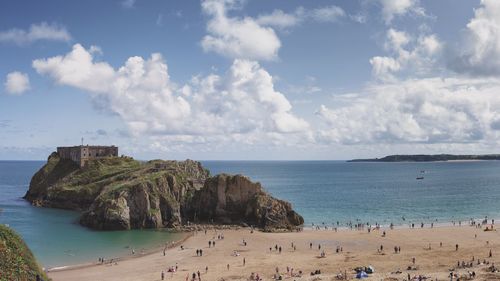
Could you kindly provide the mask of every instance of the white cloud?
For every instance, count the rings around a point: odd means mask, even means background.
[[[53,24],[49,24],[45,22],[42,22],[38,24],[32,24],[28,30],[26,30],[15,28],[5,31],[0,32],[0,42],[11,42],[20,45],[24,45],[32,43],[36,41],[43,40],[60,41],[67,42],[71,40],[71,36],[65,27],[54,23]]]
[[[227,11],[236,8],[240,1],[232,0],[206,0],[202,2],[202,9],[204,13],[211,17],[207,24],[207,30],[209,34],[202,39],[201,44],[205,51],[212,51],[224,56],[232,58],[239,58],[263,60],[272,60],[277,58],[281,43],[275,32],[272,28],[260,25],[256,20],[250,17],[241,18],[233,17],[228,17]]]
[[[269,14],[261,14],[255,19],[258,23],[264,26],[270,26],[282,29],[295,26],[300,24],[305,21],[328,22],[337,22],[341,18],[347,16],[343,9],[334,5],[318,8],[309,10],[302,7],[298,7],[293,13],[287,13],[281,10],[275,10]]]
[[[4,84],[5,90],[8,94],[15,95],[20,95],[30,89],[30,83],[29,78],[27,74],[16,71],[9,73],[6,77],[6,81]]]
[[[296,26],[307,20],[319,22],[335,22],[346,15],[343,9],[334,5],[308,10],[302,7],[298,7],[294,12],[288,13],[278,9],[268,13],[261,14],[254,18],[249,16],[243,17],[232,17],[228,16],[228,12],[240,9],[244,2],[240,0],[204,0],[202,3],[202,9],[204,13],[210,17],[207,26],[208,35],[204,36],[201,42],[204,52],[212,51],[221,55],[232,58],[239,58],[255,60],[273,60],[277,58],[281,43],[273,28],[284,29]]]
[[[128,9],[134,8],[134,7],[136,0],[125,0],[121,2],[122,7]]]
[[[159,26],[163,26],[163,14],[160,13],[157,18],[156,21],[156,25]]]
[[[272,134],[308,134],[309,124],[292,113],[292,107],[285,96],[274,89],[272,76],[256,62],[245,60],[235,60],[225,76],[209,75],[205,77],[196,77],[187,85],[176,87],[169,77],[166,64],[159,54],[154,54],[147,61],[140,57],[131,57],[120,69],[115,69],[105,62],[96,62],[89,51],[77,44],[67,55],[33,61],[33,66],[38,73],[51,77],[56,83],[70,86],[89,91],[94,101],[120,116],[134,135],[147,134],[169,139],[165,136],[190,136],[210,140],[231,139],[238,138],[247,141],[260,141],[271,138]]]
[[[92,53],[79,44],[75,44],[71,52],[64,56],[58,56],[45,59],[40,59],[33,61],[33,66],[39,74],[49,74],[58,84],[74,86],[82,89],[98,93],[110,91],[112,86],[110,82],[115,78],[115,71],[109,64],[102,62],[93,62]]]
[[[240,133],[250,130],[256,130],[284,133],[298,132],[307,130],[308,126],[307,122],[295,116],[291,112],[292,106],[284,95],[274,89],[272,76],[257,63],[246,60],[235,60],[227,74],[223,77],[211,75],[194,82],[195,94],[194,101],[197,108],[205,108],[206,117],[215,120],[226,120],[223,126],[227,129],[234,127],[234,131]]]
[[[328,108],[322,105],[317,113],[325,123],[326,127],[318,132],[319,140],[329,143],[354,144],[372,144],[425,143],[429,144],[442,143],[482,143],[497,142],[500,132],[497,125],[500,119],[500,97],[498,93],[500,89],[500,79],[464,79],[451,77],[446,79],[438,78],[412,79],[391,83],[377,84],[367,88],[363,94],[345,98],[351,100],[348,104],[335,108]]]
[[[387,40],[385,46],[385,48],[390,50],[394,50],[398,52],[411,41],[412,38],[405,32],[403,31],[399,31],[392,28],[387,31]]]
[[[391,57],[388,57],[376,56],[372,58],[369,61],[372,66],[372,72],[377,78],[385,80],[389,80],[394,78],[392,74],[393,73],[398,71],[402,68],[401,67],[400,63],[395,59]]]
[[[311,15],[314,20],[321,22],[335,22],[340,18],[344,17],[345,13],[343,9],[337,6],[331,5],[333,6],[322,7],[324,8],[318,8],[311,11]]]
[[[412,75],[427,75],[433,71],[436,71],[435,66],[436,62],[440,56],[443,45],[435,34],[420,34],[416,39],[405,32],[390,28],[387,32],[384,47],[392,56],[377,56],[370,59],[372,67],[372,72],[377,79],[386,80],[394,80],[397,73],[404,71],[408,72]]]
[[[367,19],[367,18],[366,14],[362,13],[358,13],[356,14],[352,14],[348,16],[354,21],[358,23],[362,24],[366,23]]]
[[[295,26],[302,22],[304,18],[304,8],[299,8],[293,13],[286,13],[281,10],[275,10],[269,14],[261,14],[256,18],[256,22],[260,24],[260,25],[277,27],[278,28],[285,28]]]
[[[386,24],[390,24],[395,17],[404,15],[411,12],[417,15],[421,15],[421,16],[425,15],[425,11],[419,4],[419,0],[379,0],[382,7],[382,16]]]
[[[469,73],[473,75],[496,75],[500,74],[500,2],[495,0],[481,0],[480,8],[475,9],[474,16],[467,25],[465,32],[465,37],[459,46],[457,46],[458,52],[457,56],[453,58],[450,64],[451,68],[455,71]]]

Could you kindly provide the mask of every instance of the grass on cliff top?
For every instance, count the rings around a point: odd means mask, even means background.
[[[84,188],[87,187],[94,190],[96,186],[106,185],[108,181],[118,181],[129,176],[132,173],[142,168],[142,164],[140,162],[128,157],[111,157],[107,158],[99,159],[87,162],[87,165],[71,174],[68,181],[63,182],[62,187],[64,189]]]
[[[36,276],[39,275],[44,280],[49,280],[38,264],[35,258],[30,250],[18,234],[7,226],[0,224],[0,281],[4,281],[17,280],[21,281],[36,280]]]

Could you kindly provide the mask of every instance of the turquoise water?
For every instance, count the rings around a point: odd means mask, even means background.
[[[164,231],[146,230],[120,231],[92,231],[77,224],[79,213],[65,210],[34,207],[21,198],[27,191],[31,177],[45,162],[35,161],[0,161],[0,223],[7,224],[20,233],[37,258],[45,267],[49,267],[78,264],[91,261],[97,261],[99,256],[109,258],[131,255],[132,248],[138,254],[144,249],[145,251],[162,246],[166,242],[180,239],[181,235]]]
[[[212,174],[224,172],[245,174],[253,180],[261,182],[269,192],[279,198],[290,201],[298,212],[304,216],[307,224],[324,222],[328,224],[355,221],[387,224],[391,223],[400,224],[411,222],[448,222],[452,220],[467,220],[471,218],[500,218],[500,161],[415,163],[349,163],[338,161],[296,161],[292,162],[270,161],[203,161],[204,166],[210,169]],[[42,263],[48,267],[73,264],[96,259],[100,256],[111,257],[129,255],[132,247],[139,253],[141,248],[150,249],[180,236],[163,231],[133,231],[103,232],[91,231],[77,224],[78,213],[68,211],[32,207],[21,198],[27,190],[32,174],[45,163],[40,161],[0,161],[0,223],[8,224],[20,233]],[[415,180],[419,176],[424,176],[425,180]]]

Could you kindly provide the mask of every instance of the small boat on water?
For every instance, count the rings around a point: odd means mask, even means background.
[[[422,176],[418,177],[416,177],[416,180],[422,180],[425,178]]]

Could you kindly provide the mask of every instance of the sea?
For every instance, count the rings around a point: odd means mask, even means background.
[[[460,221],[465,223],[471,219],[500,218],[500,161],[431,162],[419,163],[402,162],[396,163],[382,163],[331,161],[202,161],[203,165],[210,170],[212,175],[222,173],[243,174],[260,183],[275,197],[291,202],[295,210],[304,217],[306,226],[319,225],[337,225],[344,226],[348,223],[393,224],[403,226],[413,223],[428,223],[443,224]],[[94,231],[78,225],[78,212],[64,210],[34,207],[21,198],[28,189],[31,176],[45,163],[41,161],[0,161],[0,223],[8,225],[20,233],[41,264],[47,268],[71,265],[95,261],[100,257],[110,258],[130,255],[133,248],[136,254],[160,247],[169,241],[181,239],[182,234],[162,230]]]

